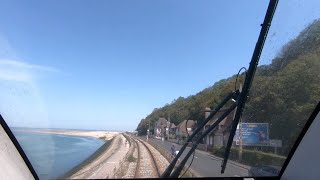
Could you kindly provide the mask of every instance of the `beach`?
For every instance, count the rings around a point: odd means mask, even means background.
[[[107,141],[111,140],[114,137],[120,133],[120,132],[101,131],[95,131],[77,130],[65,130],[47,129],[32,129],[28,130],[18,130],[21,131],[39,133],[58,134],[65,135],[78,136],[93,137],[101,139]]]

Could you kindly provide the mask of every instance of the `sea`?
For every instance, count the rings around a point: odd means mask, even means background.
[[[38,133],[24,131],[12,129],[13,133],[30,161],[40,179],[42,180],[51,179],[55,179],[63,175],[86,159],[102,146],[105,142],[105,141],[92,137],[73,136],[65,135]]]

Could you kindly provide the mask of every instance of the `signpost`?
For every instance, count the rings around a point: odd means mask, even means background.
[[[276,148],[273,150],[275,150],[274,153],[277,154],[277,149],[278,147],[282,147],[282,141],[280,140],[279,140],[274,139],[270,140],[269,146],[272,147]]]

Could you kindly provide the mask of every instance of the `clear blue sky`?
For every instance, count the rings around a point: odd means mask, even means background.
[[[243,66],[247,67],[253,51],[267,7],[268,1],[249,1],[177,0],[126,0],[90,1],[76,0],[54,1],[23,1],[9,0],[0,2],[0,111],[10,126],[121,130],[134,130],[141,119],[148,115],[154,108],[163,106],[180,96],[186,97],[194,94],[222,79],[233,75]],[[267,65],[283,44],[294,37],[308,24],[313,20],[320,17],[319,12],[320,3],[316,0],[303,3],[296,1],[290,3],[281,1],[266,46],[261,62]]]

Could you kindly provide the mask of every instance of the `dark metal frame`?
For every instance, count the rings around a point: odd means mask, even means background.
[[[303,138],[311,125],[316,117],[319,113],[320,109],[320,100],[310,116],[303,128],[297,139],[294,144],[289,153],[280,171],[279,176],[281,178],[283,174],[294,154],[296,150],[300,144]]]
[[[36,180],[40,179],[39,178],[32,165],[22,148],[12,132],[6,123],[1,114],[0,115],[0,123],[3,128],[4,129],[6,133],[9,137],[16,148],[24,161],[31,173]]]
[[[269,4],[263,24],[261,24],[262,27],[260,33],[250,64],[249,68],[244,85],[243,91],[239,95],[239,91],[233,92],[228,95],[220,104],[216,109],[212,111],[208,117],[203,121],[189,138],[181,149],[178,154],[166,169],[164,173],[160,176],[163,178],[169,177],[178,177],[182,170],[186,162],[196,148],[198,144],[204,136],[211,132],[221,121],[237,107],[236,114],[234,119],[232,123],[232,128],[229,137],[222,165],[221,173],[224,173],[233,139],[235,131],[240,119],[254,76],[267,34],[275,11],[279,0],[270,0]],[[219,117],[217,121],[212,125],[198,138],[196,142],[183,160],[180,164],[178,168],[170,175],[178,159],[197,133],[199,133],[205,125],[230,99],[237,97],[237,102],[232,105],[223,115]],[[297,148],[300,144],[304,136],[308,130],[314,120],[318,114],[320,109],[320,102],[319,102],[306,123],[287,157],[278,176],[276,177],[255,177],[255,179],[277,179],[281,178],[285,170],[293,156]],[[30,171],[34,178],[38,180],[39,178],[30,162],[19,143],[6,123],[0,113],[0,123],[3,128],[20,154]],[[237,177],[229,178],[230,179],[241,179]],[[225,179],[225,177],[220,178],[214,178],[217,179]]]

